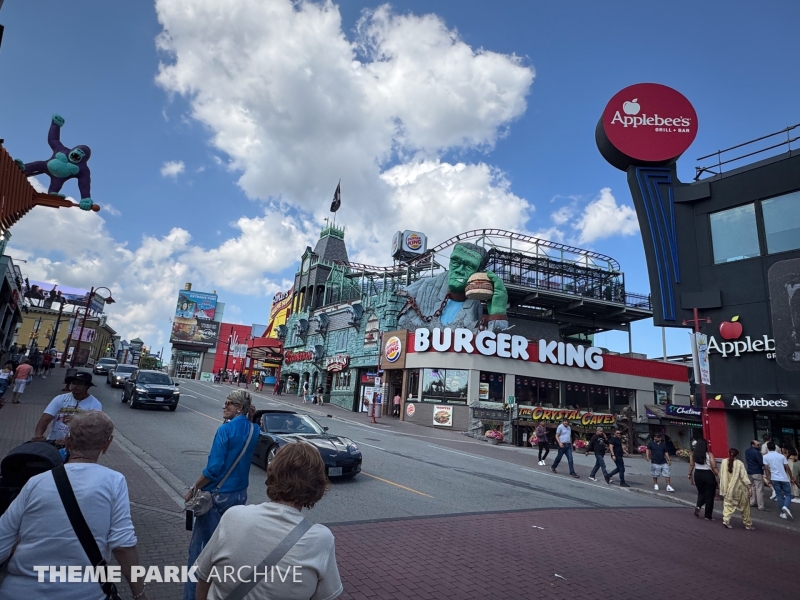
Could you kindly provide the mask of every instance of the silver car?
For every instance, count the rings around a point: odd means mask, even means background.
[[[122,364],[124,365],[119,365],[113,370],[109,371],[107,378],[107,383],[114,387],[122,387],[127,379],[138,369],[138,366]]]

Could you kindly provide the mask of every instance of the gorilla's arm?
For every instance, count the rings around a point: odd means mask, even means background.
[[[58,115],[53,115],[51,124],[48,135],[48,143],[54,154],[58,152],[62,152],[68,154],[69,150],[60,141],[60,129],[64,122],[63,118]]]
[[[79,174],[77,175],[77,179],[81,200],[90,199],[91,197],[91,180],[89,167],[85,164],[81,164]]]

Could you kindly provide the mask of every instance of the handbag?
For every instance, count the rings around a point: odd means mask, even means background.
[[[193,512],[194,516],[202,516],[206,514],[210,511],[213,504],[213,497],[224,484],[240,461],[244,455],[252,438],[255,425],[251,424],[250,431],[246,441],[240,453],[225,475],[217,485],[213,492],[201,490],[196,490],[194,496],[185,502],[185,510]]]
[[[59,494],[72,527],[84,551],[95,569],[107,566],[107,561],[103,558],[96,541],[83,515],[79,506],[64,466],[61,465],[51,470]],[[122,600],[114,583],[108,582],[98,582],[106,596],[106,600]]]
[[[294,546],[314,524],[306,518],[303,518],[299,524],[295,526],[292,530],[264,559],[254,570],[253,573],[265,573],[267,567],[271,567],[276,566],[289,550],[291,550]],[[243,581],[229,594],[223,600],[242,600],[257,584],[257,576],[253,576],[253,581]]]

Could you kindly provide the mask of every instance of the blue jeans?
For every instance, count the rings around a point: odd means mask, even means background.
[[[782,481],[774,481],[773,479],[772,484],[777,497],[777,501],[779,506],[789,509],[791,501],[791,487],[790,482]]]
[[[604,455],[595,454],[596,461],[594,466],[591,472],[590,477],[594,477],[599,469],[601,469],[605,479],[609,479],[609,476],[604,459]]]
[[[566,454],[567,458],[569,469],[571,475],[575,473],[573,463],[572,443],[566,443],[559,447],[556,459],[553,463],[551,468],[555,470],[560,462],[561,458]]]
[[[190,543],[188,557],[188,566],[191,568],[210,539],[219,523],[222,515],[229,507],[246,504],[247,496],[247,489],[228,493],[218,493],[214,495],[214,501],[211,509],[204,515],[195,518],[192,537]],[[187,581],[184,588],[183,600],[195,600],[196,582]]]
[[[625,476],[625,467],[623,457],[613,458],[616,468],[607,474],[609,478],[619,474],[620,484],[625,483],[624,474]]]

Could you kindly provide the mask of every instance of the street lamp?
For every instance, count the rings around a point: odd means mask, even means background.
[[[110,304],[115,302],[109,289],[105,287],[96,288],[92,287],[88,296],[80,331],[77,343],[69,366],[74,367],[76,358],[80,348],[86,321],[92,300],[96,294],[101,289],[106,289],[108,292],[108,297],[103,299],[105,303]],[[62,359],[61,366],[64,367],[68,351],[72,336],[70,332]]]

